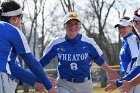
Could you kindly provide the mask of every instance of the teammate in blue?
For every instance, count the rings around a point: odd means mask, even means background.
[[[10,75],[11,77],[11,71],[12,67],[16,67],[15,64],[18,65],[14,62],[16,62],[17,55],[20,55],[23,59],[26,64],[29,68],[36,76],[40,82],[44,84],[45,88],[47,89],[49,93],[57,93],[55,89],[52,85],[48,78],[45,74],[43,70],[41,65],[40,64],[33,56],[27,43],[27,41],[24,35],[21,30],[19,30],[20,25],[21,21],[22,14],[22,10],[20,6],[17,2],[10,0],[8,1],[6,1],[1,4],[0,15],[1,20],[0,23],[0,60],[0,93],[12,93],[10,83],[11,85],[10,79],[11,81]],[[17,72],[20,70],[18,69],[17,68],[15,72]],[[20,77],[21,77],[20,74],[15,74]],[[29,78],[23,77],[27,80]],[[10,68],[11,66],[11,70]],[[26,74],[25,72],[24,74]]]
[[[122,64],[127,74],[123,77],[119,79],[118,78],[115,82],[113,81],[104,89],[107,91],[112,91],[121,85],[121,83],[119,83],[123,80],[126,80],[131,78],[137,75],[135,74],[139,72],[137,72],[138,68],[136,66],[137,61],[136,61],[140,53],[139,52],[139,46],[138,37],[132,33],[133,26],[131,22],[130,23],[130,18],[127,18],[125,17],[121,19],[120,22],[114,27],[118,27],[118,29],[120,33],[124,40],[123,41],[122,47],[120,53],[120,59],[122,62]],[[131,93],[139,93],[140,89],[139,90],[140,86],[140,85],[139,85],[135,87],[128,92]]]
[[[79,33],[81,26],[81,22],[77,13],[75,12],[70,12],[65,16],[64,23],[64,27],[66,31],[66,33],[65,37],[59,38],[57,38],[51,41],[51,42],[45,50],[45,55],[41,58],[40,62],[44,68],[50,61],[51,63],[52,58],[57,57],[58,61],[58,65],[57,69],[59,77],[58,78],[58,85],[57,83],[58,91],[60,93],[93,93],[93,84],[91,78],[91,69],[90,71],[91,64],[91,60],[92,60],[97,64],[107,71],[108,74],[110,79],[114,79],[119,77],[106,63],[102,55],[103,54],[102,51],[96,43],[93,38],[89,38]]]
[[[124,18],[120,19],[118,24],[114,26],[116,27],[114,28],[118,27],[118,30],[121,36],[122,38],[123,36],[123,41],[122,46],[120,52],[119,59],[120,57],[120,72],[123,73],[129,73],[132,68],[133,65],[137,58],[139,54],[139,47],[138,47],[139,45],[138,40],[136,35],[134,35],[132,31],[133,29],[132,23],[130,22],[129,21],[130,18],[128,17],[122,17]]]
[[[121,93],[129,93],[130,90],[138,84],[140,83],[139,80],[140,82],[140,74],[136,75],[138,76],[134,75],[134,78],[132,80],[128,81],[126,81],[126,80],[122,82],[124,84],[119,88],[121,89]],[[135,9],[134,15],[132,19],[132,22],[134,26],[138,33],[140,33],[140,8],[136,10]],[[140,54],[137,60],[137,64],[135,65],[137,65],[136,69],[140,68]],[[140,71],[134,70],[137,71],[139,74],[140,72]],[[140,39],[140,36],[138,36],[139,37]]]

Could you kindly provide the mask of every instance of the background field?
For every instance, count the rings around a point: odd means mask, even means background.
[[[94,88],[94,93],[107,93],[109,92],[105,92],[104,89],[105,88],[95,87]],[[119,93],[119,90],[114,90],[116,91],[110,92],[113,93]]]
[[[107,93],[109,92],[105,92],[104,89],[105,88],[95,87],[94,88],[94,93]],[[119,90],[114,90],[116,91],[110,92],[113,93],[119,93]],[[31,93],[40,93],[38,92],[28,92]],[[19,92],[17,93],[21,93],[23,92]]]

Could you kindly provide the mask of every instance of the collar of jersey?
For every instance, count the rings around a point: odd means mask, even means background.
[[[68,38],[67,34],[65,37],[66,41],[71,42],[69,43],[74,43],[78,42],[81,38],[81,34],[79,34],[73,39]]]
[[[129,38],[128,37],[133,35],[133,33],[129,33],[128,35],[123,38],[125,39]]]

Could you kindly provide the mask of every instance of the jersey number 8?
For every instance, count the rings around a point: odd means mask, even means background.
[[[71,70],[77,70],[78,68],[76,63],[72,63],[70,64]]]

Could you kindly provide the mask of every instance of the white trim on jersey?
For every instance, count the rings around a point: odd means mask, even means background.
[[[7,61],[6,67],[7,73],[10,74],[11,74],[10,67]]]
[[[93,38],[90,38],[86,36],[82,35],[81,41],[87,42],[93,45],[96,49],[99,55],[101,56],[103,53],[99,46],[97,45]]]
[[[135,66],[140,66],[140,54],[137,58]]]
[[[60,39],[56,38],[54,39],[49,43],[48,47],[45,48],[43,55],[47,54],[52,48],[53,46],[63,42],[65,41],[65,38],[58,38]]]
[[[19,31],[19,34],[22,40],[26,53],[32,52],[31,51],[29,47],[28,43],[25,36],[21,30],[19,30],[16,26],[18,33]]]
[[[7,73],[10,74],[11,74],[10,67],[9,68],[9,63],[7,62],[6,67]],[[9,52],[8,58],[7,61],[12,61],[11,60],[10,55],[11,55],[12,49],[12,47]]]
[[[11,61],[10,54],[11,56],[12,49],[12,47],[9,52],[8,59],[8,61]]]
[[[140,52],[139,54],[139,51],[137,43],[136,36],[134,35],[130,36],[132,37],[127,38],[128,43],[130,48],[131,54],[132,59],[139,56]]]

